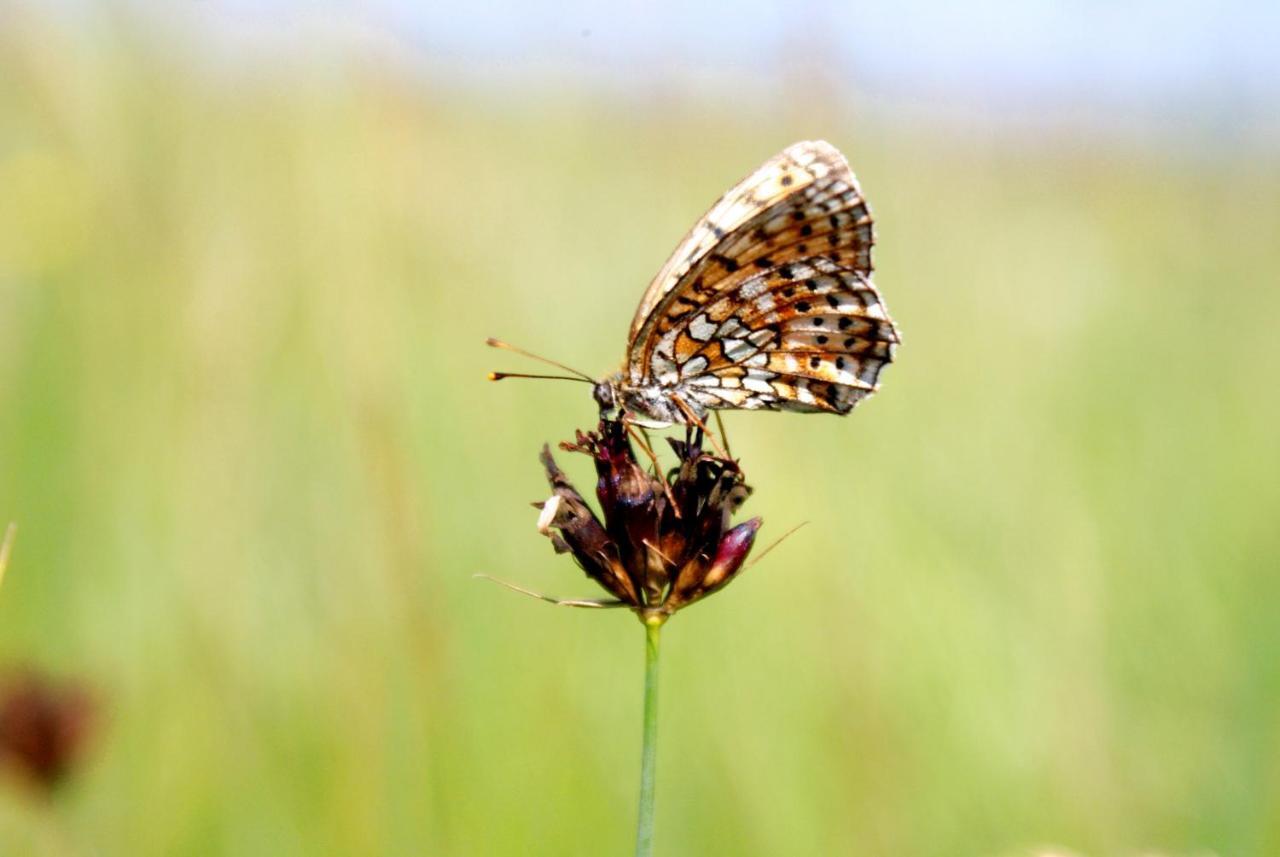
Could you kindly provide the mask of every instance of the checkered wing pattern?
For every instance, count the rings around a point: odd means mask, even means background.
[[[624,383],[632,389],[661,387],[701,408],[731,408],[846,413],[878,388],[879,372],[892,360],[900,335],[871,279],[874,236],[872,216],[844,156],[827,142],[811,141],[794,144],[771,159],[720,198],[687,235],[647,289],[631,326]]]

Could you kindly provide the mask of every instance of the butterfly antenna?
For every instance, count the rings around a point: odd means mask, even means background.
[[[492,381],[499,381],[508,378],[541,379],[554,380],[563,380],[576,382],[595,383],[589,379],[567,376],[519,373],[497,372],[489,372],[488,379]]]
[[[510,351],[540,362],[553,366],[567,372],[581,380],[595,384],[596,380],[589,375],[558,362],[524,350],[498,339],[490,337],[486,340],[486,344],[492,347]],[[519,376],[513,373],[491,373],[490,380],[500,380],[504,377],[560,377],[558,376]]]

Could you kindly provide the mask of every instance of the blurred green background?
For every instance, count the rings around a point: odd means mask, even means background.
[[[1158,125],[1134,136],[925,117],[801,87],[755,111],[750,100],[667,94],[646,101],[561,85],[474,89],[355,52],[307,50],[263,64],[209,68],[185,42],[125,7],[80,22],[0,2],[0,517],[21,525],[0,603],[0,663],[35,666],[95,688],[103,710],[86,762],[50,801],[5,780],[0,792],[2,854],[593,855],[628,853],[633,838],[643,633],[630,615],[557,610],[471,579],[482,571],[558,595],[595,596],[587,579],[535,532],[531,502],[546,495],[536,451],[594,420],[586,389],[568,384],[485,384],[486,370],[533,368],[482,346],[494,334],[600,375],[615,368],[639,293],[695,216],[752,166],[796,139],[825,137],[847,153],[879,218],[878,282],[906,338],[881,394],[848,419],[731,413],[727,427],[756,492],[746,510],[765,517],[762,545],[802,520],[810,523],[724,593],[678,617],[664,635],[657,843],[661,855],[1019,855],[1052,845],[1083,854],[1280,854],[1280,333],[1280,156],[1224,136],[1194,147]],[[592,484],[585,458],[560,456],[583,488]]]

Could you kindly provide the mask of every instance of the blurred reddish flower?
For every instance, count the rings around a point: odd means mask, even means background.
[[[40,788],[51,789],[64,779],[79,760],[92,726],[94,707],[91,695],[85,688],[70,682],[57,682],[32,670],[22,670],[0,680],[0,765],[21,775]]]

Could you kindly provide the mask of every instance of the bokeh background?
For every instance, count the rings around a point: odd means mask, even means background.
[[[638,295],[687,227],[728,184],[793,140],[826,137],[848,154],[879,219],[878,282],[906,337],[881,394],[848,418],[730,414],[727,428],[757,492],[746,509],[765,518],[762,543],[809,521],[729,590],[683,614],[664,633],[657,850],[678,855],[1278,854],[1280,842],[1280,12],[1261,3],[899,3],[573,4],[27,3],[0,0],[0,518],[21,525],[0,600],[0,665],[87,687],[98,709],[83,760],[49,796],[10,773],[0,783],[0,853],[83,855],[594,855],[627,853],[633,836],[643,632],[629,615],[554,609],[471,578],[483,571],[558,595],[595,595],[584,576],[535,532],[532,502],[546,493],[535,452],[594,419],[586,389],[564,383],[485,384],[486,370],[534,368],[482,346],[494,334],[600,375],[615,368]],[[561,459],[588,486],[585,460]]]

